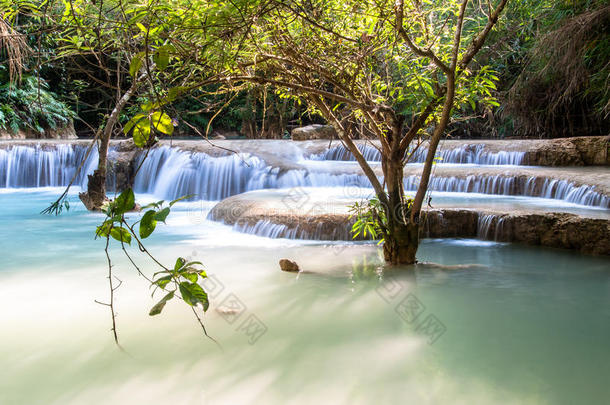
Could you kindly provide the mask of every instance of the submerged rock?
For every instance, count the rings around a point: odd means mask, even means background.
[[[291,272],[299,272],[299,267],[297,263],[293,261],[286,259],[281,259],[279,262],[280,267],[282,271]]]

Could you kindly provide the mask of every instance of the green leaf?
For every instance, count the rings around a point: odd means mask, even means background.
[[[144,25],[138,22],[137,21],[136,26],[144,33],[146,33],[148,30]]]
[[[194,196],[194,194],[190,194],[178,198],[170,202],[169,205],[171,207],[176,203],[182,200],[188,199]]]
[[[136,116],[132,117],[124,127],[123,130],[124,134],[126,135],[132,130],[134,126],[144,119],[148,117],[144,114],[137,114]]]
[[[154,281],[153,283],[161,288],[165,288],[170,281],[171,281],[173,276],[172,275],[169,275],[162,277]]]
[[[130,188],[125,190],[118,196],[114,202],[114,208],[115,214],[119,215],[131,210],[135,207],[135,197],[132,189]]]
[[[96,230],[96,237],[108,237],[110,229],[112,222],[110,221],[105,221],[102,225],[98,226]]]
[[[185,302],[190,305],[193,306],[201,302],[206,312],[209,305],[208,297],[202,287],[195,283],[189,282],[183,282],[179,284],[180,293]]]
[[[160,71],[162,71],[166,69],[169,63],[169,51],[168,47],[164,46],[161,46],[153,56],[153,60]]]
[[[158,221],[165,222],[166,219],[170,212],[170,208],[168,207],[165,208],[155,214],[154,218]]]
[[[198,277],[199,276],[195,273],[191,273],[186,271],[180,273],[182,276],[183,277],[191,282],[195,283],[197,281]]]
[[[199,265],[203,266],[203,263],[202,263],[198,261],[191,261],[193,262],[189,262],[185,264],[186,267],[195,265]]]
[[[154,109],[156,109],[160,108],[160,106],[158,102],[154,102],[150,101],[151,102],[147,102],[141,105],[141,109],[146,112],[148,112]]]
[[[187,282],[183,282],[179,284],[179,288],[181,295],[183,299],[188,305],[193,306],[192,299],[195,299],[194,298],[188,286],[191,284]]]
[[[136,146],[140,147],[144,147],[148,141],[151,131],[150,125],[147,119],[146,121],[140,121],[135,127],[133,131],[133,139]]]
[[[179,257],[176,261],[174,268],[174,271],[177,271],[181,269],[184,265],[186,261],[183,258]]]
[[[169,135],[173,135],[174,128],[171,117],[165,113],[160,111],[156,111],[158,112],[153,113],[151,119],[152,124],[155,129],[164,134]]]
[[[152,316],[160,314],[168,301],[172,299],[174,296],[174,292],[172,291],[166,295],[156,304],[152,307],[149,313],[150,316]]]
[[[161,206],[164,202],[164,200],[159,200],[161,201],[154,202],[146,205],[141,208],[144,209],[145,209],[153,207],[156,208],[160,208]]]
[[[142,56],[140,53],[135,56],[132,59],[130,63],[129,72],[130,76],[134,77],[135,79],[137,75],[141,68],[143,64],[143,61]]]
[[[110,232],[110,236],[112,236],[115,240],[126,243],[130,244],[131,240],[131,235],[128,230],[123,227],[113,227]]]
[[[177,98],[183,93],[187,90],[187,88],[183,86],[176,86],[176,87],[169,88],[167,98],[169,102],[173,101]]]
[[[156,213],[154,210],[150,210],[145,213],[140,222],[139,231],[140,236],[143,240],[152,234],[156,226],[157,222],[154,217]]]

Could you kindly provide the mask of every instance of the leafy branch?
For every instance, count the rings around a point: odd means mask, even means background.
[[[106,242],[105,250],[108,266],[108,274],[110,289],[110,299],[108,303],[97,302],[110,308],[112,321],[112,330],[115,342],[119,345],[114,306],[114,293],[120,284],[114,286],[112,271],[113,267],[109,253],[110,239],[120,242],[123,252],[141,276],[145,278],[153,289],[152,296],[159,290],[167,293],[150,309],[149,316],[160,315],[168,302],[175,298],[183,301],[190,307],[203,331],[206,336],[215,342],[207,333],[201,316],[209,309],[209,302],[208,295],[200,284],[207,276],[202,263],[195,261],[188,261],[181,257],[177,258],[173,267],[167,267],[152,255],[142,241],[152,235],[157,228],[158,222],[165,222],[171,211],[172,206],[179,201],[189,197],[185,196],[167,203],[163,199],[140,208],[136,205],[135,196],[132,189],[126,189],[116,199],[107,203],[103,210],[106,216],[104,220],[96,229],[96,238],[105,238]],[[161,269],[150,278],[145,275],[129,254],[124,245],[131,245],[134,241],[140,251],[148,256]],[[137,210],[145,211],[139,220],[132,223],[128,222],[126,214]],[[201,314],[196,310],[201,309]]]

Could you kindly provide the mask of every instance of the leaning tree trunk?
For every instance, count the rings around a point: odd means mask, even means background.
[[[87,209],[93,211],[100,211],[108,200],[106,195],[107,159],[110,141],[114,127],[118,121],[119,115],[135,91],[140,81],[141,80],[134,80],[131,86],[118,101],[110,115],[99,137],[98,152],[99,150],[98,166],[94,173],[88,177],[87,191],[79,194],[79,197]]]

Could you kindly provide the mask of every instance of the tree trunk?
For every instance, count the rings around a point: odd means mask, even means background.
[[[412,264],[416,263],[416,253],[418,249],[419,241],[419,225],[414,223],[396,223],[392,233],[386,236],[383,247],[384,258],[387,263],[393,265],[399,265]]]
[[[79,194],[79,197],[87,209],[93,211],[99,211],[108,200],[106,193],[107,156],[109,145],[110,137],[106,138],[104,133],[99,144],[99,151],[98,166],[92,175],[88,175],[87,192]]]
[[[99,146],[99,151],[98,166],[92,175],[88,175],[88,180],[87,191],[79,194],[79,197],[87,209],[93,211],[100,211],[108,199],[106,195],[107,155],[110,141],[115,124],[118,122],[119,115],[129,100],[144,77],[134,80],[131,86],[120,98],[114,108],[101,132]]]
[[[384,242],[383,249],[385,261],[389,264],[394,265],[399,265],[412,264],[416,263],[416,254],[419,243],[419,223],[410,219],[410,208],[404,199],[403,172],[404,167],[400,153],[397,149],[394,149],[388,157],[383,159],[382,164],[386,185],[388,192],[388,207],[385,208],[387,221],[387,228],[384,237]]]

